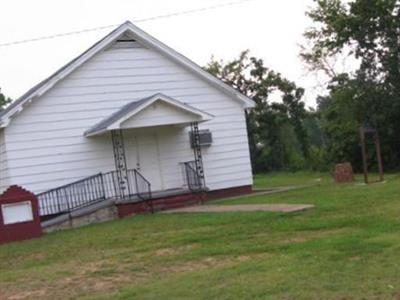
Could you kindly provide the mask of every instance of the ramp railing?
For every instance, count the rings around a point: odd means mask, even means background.
[[[118,182],[118,177],[115,171],[104,173],[99,173],[88,177],[50,190],[37,195],[39,203],[39,210],[40,216],[49,216],[58,215],[71,212],[78,209],[109,199],[119,199],[127,197],[135,199],[135,195],[138,201],[151,199],[151,184],[140,172],[135,169],[131,169],[127,171],[127,185],[128,193],[121,191]]]

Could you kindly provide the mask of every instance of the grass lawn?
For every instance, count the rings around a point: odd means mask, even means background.
[[[327,179],[329,178],[327,174],[324,174],[312,172],[271,172],[266,174],[258,174],[254,176],[254,186],[260,188],[267,188],[271,187],[272,188],[284,186],[301,185],[307,185],[314,184],[318,182],[323,179]]]
[[[256,175],[256,186],[265,187],[313,183],[313,186],[281,193],[233,199],[219,202],[219,204],[248,203],[305,203],[316,204],[316,209],[292,214],[257,212],[186,214],[158,214],[132,217],[117,221],[49,234],[40,239],[0,246],[0,298],[65,299],[71,298],[90,299],[400,299],[400,175],[389,175],[385,183],[366,186],[359,183],[339,185],[333,184],[327,175],[307,173],[281,174]]]

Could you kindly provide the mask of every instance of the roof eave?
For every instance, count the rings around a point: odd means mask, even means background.
[[[112,130],[117,130],[121,128],[121,124],[144,109],[151,105],[155,102],[159,100],[164,102],[181,110],[196,116],[199,122],[203,122],[208,121],[214,118],[214,116],[206,112],[176,100],[172,98],[161,93],[158,93],[151,96],[141,100],[131,103],[138,103],[140,104],[132,108],[130,103],[124,106],[110,116],[104,119],[91,128],[86,131],[83,136],[87,137],[94,136]]]
[[[90,130],[84,133],[84,137],[92,137],[97,135],[102,134],[106,132],[107,132],[107,128],[102,129],[91,132]]]
[[[142,42],[158,50],[172,59],[187,67],[190,70],[195,71],[210,83],[216,87],[219,88],[235,97],[235,99],[239,100],[244,102],[244,108],[250,108],[255,106],[255,102],[253,100],[242,94],[230,86],[208,72],[204,70],[195,63],[186,57],[171,48],[150,35],[145,32],[138,27],[128,21],[123,23],[130,28],[139,38]]]
[[[146,108],[152,104],[156,101],[160,100],[170,104],[170,105],[175,106],[183,110],[198,116],[203,119],[211,120],[214,116],[206,112],[201,111],[195,108],[185,104],[177,101],[172,98],[161,93],[158,93],[148,98],[148,100],[142,103],[137,107],[133,110],[114,122],[108,126],[106,130],[115,129],[120,128],[121,124],[139,112]]]
[[[6,109],[0,116],[0,120],[3,119],[11,118],[26,102],[30,102],[33,98],[41,96],[54,86],[57,82],[64,78],[74,71],[75,69],[95,55],[100,51],[105,48],[122,34],[128,29],[128,25],[126,22],[111,32],[98,42],[93,45],[81,54],[75,58],[70,62],[62,67],[46,79],[42,81],[44,84],[36,89],[29,91],[18,99],[16,100],[16,104],[10,104],[10,109]],[[7,127],[10,122],[6,122]],[[37,84],[40,85],[41,83]]]

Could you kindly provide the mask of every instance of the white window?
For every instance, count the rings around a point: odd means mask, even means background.
[[[1,207],[3,219],[4,224],[11,224],[29,221],[33,221],[33,216],[31,203],[30,201],[27,201],[23,202],[9,204],[5,204],[1,205]]]

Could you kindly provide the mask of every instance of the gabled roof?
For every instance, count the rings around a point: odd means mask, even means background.
[[[134,39],[148,47],[157,51],[194,73],[225,93],[242,103],[244,108],[254,107],[254,101],[237,91],[233,88],[207,72],[190,60],[143,31],[128,21],[118,27],[77,57],[54,73],[54,74],[36,85],[6,108],[5,110],[0,112],[0,127],[6,127],[10,121],[12,117],[21,111],[26,103],[29,103],[46,92],[53,87],[56,83],[64,78],[99,52],[106,48],[124,34],[132,35]]]
[[[203,122],[212,119],[213,115],[207,113],[191,106],[174,99],[165,95],[161,93],[156,94],[137,101],[131,102],[125,105],[117,111],[109,116],[102,120],[84,133],[86,137],[97,135],[114,129],[120,129],[123,122],[136,115],[152,104],[157,101],[161,101],[175,108],[184,113],[188,113],[196,117],[193,121]],[[158,125],[169,125],[172,123],[164,124],[159,123]]]

